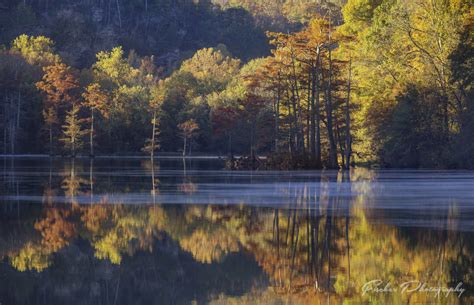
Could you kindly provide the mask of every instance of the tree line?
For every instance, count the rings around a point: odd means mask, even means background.
[[[262,166],[274,168],[347,168],[356,163],[374,163],[391,167],[472,167],[474,162],[471,157],[474,150],[473,99],[472,83],[473,9],[469,0],[404,1],[400,0],[352,0],[342,7],[328,2],[322,3],[301,29],[290,32],[266,32],[271,51],[269,56],[244,61],[234,56],[224,44],[201,49],[181,60],[174,70],[158,64],[155,56],[141,56],[134,50],[127,52],[120,46],[96,53],[96,60],[88,67],[74,68],[56,51],[54,41],[44,36],[21,35],[0,51],[0,89],[3,105],[1,112],[3,134],[1,138],[4,154],[26,153],[75,154],[128,154],[143,151],[153,157],[156,151],[188,153],[192,151],[233,155],[247,155],[252,161],[259,155],[269,156]]]

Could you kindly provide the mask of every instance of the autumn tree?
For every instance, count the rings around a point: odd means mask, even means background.
[[[451,163],[453,144],[453,140],[460,127],[459,119],[464,111],[458,89],[450,80],[454,72],[451,68],[449,58],[457,46],[461,37],[463,22],[468,17],[468,1],[368,1],[371,5],[365,5],[366,1],[353,0],[348,2],[343,11],[346,23],[342,27],[344,31],[355,34],[356,39],[353,43],[353,80],[357,85],[357,89],[353,91],[353,102],[361,104],[361,111],[354,113],[355,120],[362,126],[359,136],[363,141],[355,144],[355,148],[365,160],[380,161],[386,166],[403,166],[410,157],[407,149],[402,157],[391,151],[395,142],[416,148],[422,155],[418,162],[409,162],[412,166],[441,167]],[[403,133],[396,132],[403,121],[420,122],[421,125],[413,126]],[[425,108],[423,115],[414,112]],[[412,121],[413,115],[421,120]],[[412,107],[412,111],[405,108]]]
[[[43,116],[48,129],[50,153],[53,153],[53,136],[55,132],[56,124],[61,121],[61,120],[64,115],[64,111],[72,106],[73,107],[78,103],[77,92],[79,84],[73,70],[69,67],[62,63],[44,67],[44,74],[41,82],[36,83],[36,87],[42,92],[44,97],[43,108]]]
[[[203,89],[209,92],[221,91],[225,86],[239,70],[240,60],[231,57],[225,46],[220,46],[216,48],[207,48],[199,50],[195,53],[193,57],[188,60],[184,61],[180,68],[181,72],[190,72],[202,85]]]
[[[348,64],[347,60],[334,54],[345,38],[337,29],[332,19],[327,16],[323,17],[315,16],[302,31],[289,34],[277,33],[269,33],[270,42],[275,48],[272,55],[253,77],[255,85],[271,93],[275,123],[274,133],[278,142],[286,143],[287,155],[298,163],[304,162],[308,166],[319,168],[323,166],[334,168],[347,165],[345,161],[351,154],[348,138],[351,135],[349,117],[342,109],[347,108],[348,94],[348,74],[343,74]],[[275,150],[282,154],[277,143]],[[323,143],[327,143],[327,147],[323,150]],[[281,136],[286,141],[278,141]]]
[[[0,47],[0,98],[2,106],[0,112],[0,127],[3,131],[0,141],[3,145],[3,150],[5,154],[9,153],[14,154],[24,150],[30,152],[37,151],[39,142],[39,129],[40,131],[42,109],[38,100],[39,98],[34,84],[40,80],[43,74],[42,67],[50,65],[60,62],[59,56],[55,53],[53,41],[47,37],[41,36],[30,36],[23,34],[13,40],[11,44],[11,48],[4,48]]]
[[[153,159],[155,151],[160,148],[159,139],[160,134],[159,123],[159,118],[158,113],[163,103],[166,96],[166,84],[164,80],[160,80],[157,85],[154,89],[152,98],[150,99],[149,106],[149,110],[152,114],[151,122],[152,126],[151,138],[147,139],[146,143],[142,150],[147,153],[149,153],[151,158]]]
[[[192,140],[196,135],[197,131],[199,130],[199,126],[195,121],[194,119],[190,119],[178,125],[179,130],[181,131],[181,136],[183,139],[183,156],[186,156],[187,146],[188,141],[192,141]],[[191,150],[191,142],[189,145]]]
[[[83,144],[83,137],[89,132],[86,130],[84,130],[82,126],[83,120],[79,118],[79,105],[73,105],[71,109],[67,112],[64,125],[62,126],[63,130],[63,135],[60,139],[64,144],[65,148],[70,152],[72,157],[76,157],[76,152],[82,148]]]
[[[247,154],[267,154],[290,168],[348,168],[355,163],[375,163],[390,167],[472,167],[470,138],[473,134],[472,75],[472,3],[468,0],[427,0],[405,1],[381,0],[282,1],[213,0],[195,4],[196,10],[181,11],[187,2],[176,7],[151,5],[150,1],[142,2],[132,9],[131,4],[120,1],[109,7],[104,22],[110,29],[94,34],[94,49],[84,48],[83,39],[89,32],[76,9],[64,10],[64,6],[44,29],[55,34],[64,61],[81,69],[80,78],[73,68],[66,65],[57,53],[53,42],[49,37],[21,35],[13,40],[10,47],[0,47],[0,140],[5,154],[45,151],[38,143],[40,124],[47,130],[50,154],[54,153],[62,125],[67,133],[67,144],[84,130],[76,128],[88,114],[90,154],[94,155],[95,142],[100,142],[100,151],[112,153],[135,153],[142,148],[153,157],[159,146],[164,151],[178,151],[182,145],[175,139],[184,133],[178,125],[192,119],[200,128],[193,141],[197,149],[206,152],[236,151]],[[36,4],[10,5],[1,8],[0,19],[0,28],[9,29],[0,42],[5,43],[20,31],[24,33],[36,18],[44,19],[47,14],[35,14]],[[184,21],[191,11],[206,19],[181,31],[149,32],[164,18],[153,18],[153,13],[174,14]],[[263,28],[269,29],[261,58],[254,59],[256,45],[265,40]],[[178,41],[187,40],[186,53],[170,41]],[[97,52],[96,61],[87,69],[91,55]],[[146,41],[128,35],[137,34],[146,33]],[[216,45],[195,51],[195,45]],[[185,137],[184,155],[189,147],[189,138]],[[146,56],[154,50],[165,53]],[[114,46],[116,41],[124,42],[124,46]],[[79,106],[81,93],[85,102]],[[214,11],[215,4],[224,9]],[[156,37],[173,37],[165,41]]]
[[[97,112],[105,118],[107,118],[109,109],[108,108],[109,97],[101,88],[100,84],[94,83],[87,87],[85,92],[82,94],[84,101],[83,105],[90,109],[90,115],[89,122],[90,120],[89,134],[90,152],[90,156],[94,156],[94,150],[95,120],[95,113]]]
[[[149,69],[144,69],[134,66],[143,63],[140,59],[132,58],[127,59],[122,47],[116,47],[107,52],[103,51],[97,54],[97,61],[93,64],[92,69],[94,81],[100,84],[101,90],[109,97],[108,108],[108,118],[105,126],[106,135],[103,139],[104,145],[114,152],[125,151],[138,151],[143,145],[147,136],[146,132],[149,119],[149,113],[147,110],[151,94],[151,90],[156,82],[154,72]]]
[[[54,48],[54,44],[52,40],[44,36],[30,36],[23,34],[14,39],[12,43],[12,52],[18,52],[29,64],[41,67],[45,67],[57,64],[59,64],[61,61],[60,57],[55,53]]]

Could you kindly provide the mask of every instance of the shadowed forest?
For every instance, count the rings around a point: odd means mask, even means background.
[[[70,1],[48,0],[0,0],[0,150],[2,154],[42,154],[76,156],[158,154],[179,153],[184,156],[196,153],[228,156],[228,168],[261,168],[284,169],[313,168],[347,168],[356,164],[372,164],[387,167],[430,168],[474,168],[474,145],[473,42],[474,13],[472,0],[350,0],[346,1],[236,0],[90,0]],[[233,155],[245,157],[234,161]]]

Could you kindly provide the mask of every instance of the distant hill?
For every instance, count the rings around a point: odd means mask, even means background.
[[[24,33],[31,35],[43,35],[53,39],[60,54],[71,65],[78,67],[88,67],[95,59],[95,54],[101,50],[107,50],[117,45],[122,45],[126,51],[133,49],[140,55],[155,55],[158,64],[167,66],[182,58],[190,57],[196,50],[206,47],[225,44],[232,54],[245,61],[268,54],[269,48],[265,36],[265,30],[293,31],[312,14],[323,6],[320,0],[281,1],[267,0],[254,1],[244,0],[94,0],[0,0],[0,43],[7,46],[17,36]]]

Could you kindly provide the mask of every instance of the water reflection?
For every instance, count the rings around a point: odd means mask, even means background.
[[[304,173],[277,176],[273,173],[246,174],[195,170],[192,164],[172,173],[167,164],[145,159],[117,167],[119,174],[108,164],[97,161],[76,161],[42,166],[26,163],[4,172],[0,232],[0,256],[4,260],[0,267],[0,302],[7,304],[54,304],[64,302],[75,304],[189,304],[193,302],[200,304],[280,304],[284,302],[292,304],[363,304],[367,303],[394,304],[469,304],[473,301],[474,247],[472,228],[472,207],[467,204],[471,198],[446,193],[441,206],[426,210],[426,201],[419,196],[420,209],[394,209],[394,200],[403,207],[407,205],[397,196],[378,196],[382,187],[389,191],[397,187],[389,184],[393,176],[366,170],[348,172]],[[407,281],[420,281],[432,286],[455,287],[460,281],[466,290],[459,299],[456,295],[438,298],[429,292],[361,294],[363,284],[377,278],[396,286]],[[184,202],[201,193],[215,193],[211,199],[226,198],[233,204],[170,204],[169,198],[185,197]],[[452,174],[446,173],[442,178],[445,188],[452,189]],[[426,173],[415,173],[407,178],[417,181]],[[474,183],[465,176],[455,178],[465,184]],[[253,203],[260,198],[262,205],[247,204],[246,199]],[[402,198],[413,198],[400,193]],[[132,204],[135,198],[141,204]],[[271,201],[278,196],[277,204]]]

